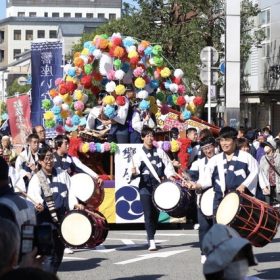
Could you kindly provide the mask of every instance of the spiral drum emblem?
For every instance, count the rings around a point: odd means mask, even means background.
[[[136,188],[133,186],[124,186],[120,188],[119,188],[115,195],[116,197],[116,213],[120,218],[131,221],[139,219],[143,214],[143,209],[140,201],[140,197],[138,192]]]

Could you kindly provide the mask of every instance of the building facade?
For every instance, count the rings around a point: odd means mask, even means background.
[[[280,4],[279,0],[255,0],[254,2],[258,5],[261,11],[256,20],[256,27],[261,27],[265,34],[265,38],[260,46],[253,46],[251,55],[247,65],[246,73],[248,81],[248,87],[242,90],[241,97],[241,124],[242,124],[248,127],[256,127],[261,128],[269,124],[271,125],[274,135],[280,131],[280,124],[279,120],[280,116],[280,23],[279,18],[280,8]]]

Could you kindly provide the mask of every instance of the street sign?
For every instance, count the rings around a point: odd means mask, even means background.
[[[208,69],[201,69],[200,74],[200,79],[203,84],[207,85],[209,84],[208,73],[210,73],[206,70]],[[218,80],[218,72],[216,71],[211,71],[211,84],[215,84]]]
[[[214,47],[208,47],[210,46],[206,47],[205,47],[201,50],[200,55],[201,62],[204,64],[207,64],[209,62],[209,52],[211,52],[211,65],[212,64],[218,63],[217,62],[219,58],[219,55],[217,51]]]
[[[220,63],[219,68],[220,73],[223,75],[225,74],[225,62],[221,62],[223,63]]]

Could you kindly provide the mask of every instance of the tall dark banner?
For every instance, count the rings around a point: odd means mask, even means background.
[[[49,94],[49,90],[55,87],[55,80],[62,77],[63,73],[62,66],[62,42],[57,41],[55,42],[49,42],[31,43],[31,52],[32,74],[32,90],[31,121],[33,127],[37,125],[43,125],[43,114],[44,112],[41,107],[42,100],[46,99],[50,99]]]

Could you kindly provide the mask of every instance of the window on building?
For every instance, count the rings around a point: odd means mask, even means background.
[[[263,58],[267,58],[270,57],[270,43],[265,43],[263,44],[262,45],[262,56]]]
[[[262,25],[269,24],[270,22],[270,9],[266,9],[266,10],[261,11],[260,16],[260,24]]]
[[[55,18],[59,17],[59,13],[55,12],[56,13],[52,13],[52,17],[56,17]]]
[[[4,41],[5,37],[5,32],[4,31],[0,31],[0,43],[1,45]]]
[[[49,38],[57,38],[57,31],[55,30],[50,30],[49,33]]]
[[[82,13],[75,13],[75,18],[82,18]]]
[[[48,17],[48,12],[45,12],[44,15],[44,17]]]
[[[29,15],[29,17],[36,17],[36,12],[30,12]]]
[[[38,30],[37,33],[37,38],[45,38],[45,30]]]
[[[86,18],[93,18],[93,13],[86,13]]]
[[[25,35],[25,39],[28,40],[33,40],[33,30],[26,30]]]
[[[270,30],[270,26],[266,26],[262,28],[264,29],[263,30],[265,34],[265,39],[263,40],[267,41],[270,41],[271,37],[270,34],[271,34]]]
[[[64,18],[70,18],[71,17],[71,13],[65,13],[63,14]]]
[[[109,14],[109,20],[116,20],[116,14],[110,13]]]
[[[105,14],[103,13],[98,13],[98,18],[100,19],[104,19],[105,18]]]
[[[14,40],[21,40],[21,30],[14,30]]]
[[[18,12],[18,17],[25,17],[25,12]]]
[[[4,50],[0,50],[0,62],[3,62],[4,60]]]
[[[19,55],[21,53],[21,49],[14,49],[13,52],[13,58],[15,59],[17,55]]]

